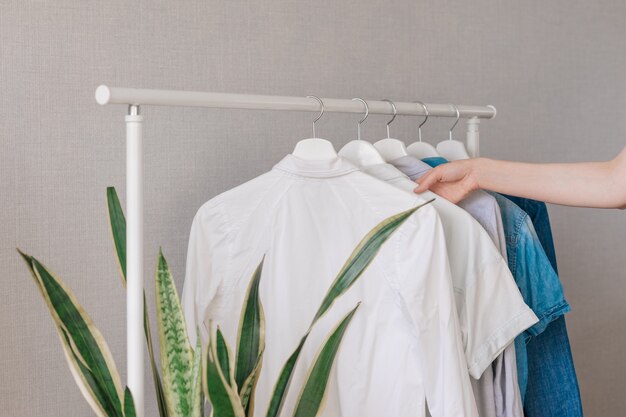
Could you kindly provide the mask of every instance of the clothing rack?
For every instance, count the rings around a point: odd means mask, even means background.
[[[142,129],[144,117],[139,114],[140,106],[146,105],[188,107],[298,111],[320,112],[321,108],[317,99],[300,97],[166,90],[111,87],[100,85],[95,92],[96,101],[101,105],[112,104],[128,104],[128,113],[125,117],[126,127],[126,206],[127,226],[126,230],[127,312],[127,384],[133,395],[137,417],[145,417],[144,395],[143,296],[144,281],[143,224],[144,217],[143,200],[143,172]],[[479,153],[479,119],[493,119],[496,115],[495,106],[458,105],[459,117],[467,119],[467,148],[470,156],[477,157]],[[348,99],[322,98],[324,112],[349,113],[364,113],[364,105],[360,102]],[[394,102],[397,115],[416,116],[426,116],[423,107],[417,103],[403,102]],[[429,116],[440,117],[457,117],[457,111],[449,104],[426,104]],[[378,100],[367,100],[370,114],[394,115],[394,111],[389,102]]]

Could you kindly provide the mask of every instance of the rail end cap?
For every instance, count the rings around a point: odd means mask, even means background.
[[[99,85],[101,86],[98,86],[95,92],[95,98],[97,102],[101,105],[107,105],[111,97],[111,92],[108,86],[104,85]]]

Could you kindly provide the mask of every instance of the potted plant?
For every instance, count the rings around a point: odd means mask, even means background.
[[[160,417],[203,417],[205,397],[210,401],[214,417],[252,417],[254,413],[254,392],[263,361],[265,322],[259,290],[263,261],[257,267],[250,281],[241,311],[236,351],[232,352],[218,326],[210,325],[210,340],[204,351],[198,336],[196,347],[191,347],[179,299],[172,275],[160,248],[155,277],[157,318],[160,352],[160,372],[155,359],[149,320],[144,293],[144,330]],[[56,328],[70,370],[83,395],[95,413],[101,417],[135,417],[135,410],[132,395],[128,387],[122,388],[121,379],[107,344],[102,335],[69,287],[41,262],[18,248],[48,308]],[[296,348],[284,365],[274,388],[266,417],[278,416],[301,350],[316,322],[332,307],[333,303],[355,283],[374,258],[385,241],[408,217],[430,201],[383,220],[365,236],[346,261],[328,290],[309,326]],[[345,331],[358,308],[358,303],[334,328],[320,347],[302,387],[294,413],[298,417],[317,416],[322,405],[331,368]],[[115,188],[107,187],[107,199],[111,231],[124,286],[126,281],[126,222]]]

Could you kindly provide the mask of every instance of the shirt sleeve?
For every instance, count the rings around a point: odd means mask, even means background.
[[[463,348],[454,297],[444,235],[440,219],[434,208],[428,206],[415,213],[399,231],[402,237],[397,253],[397,277],[400,291],[417,335],[416,349],[422,370],[426,400],[432,417],[473,417],[478,416],[475,400],[472,391]]]
[[[206,321],[210,304],[215,298],[221,283],[226,274],[230,256],[230,251],[228,239],[228,226],[222,213],[219,204],[209,201],[200,207],[193,219],[189,236],[184,283],[181,300],[189,338],[192,346],[196,344],[196,329],[197,327],[204,343],[208,341],[208,330]]]
[[[470,374],[473,378],[478,379],[484,371],[511,342],[520,334],[538,321],[534,313],[525,303],[504,259],[495,250],[487,262],[479,269],[471,285],[465,288],[462,295],[464,308],[462,309],[460,318],[465,340],[466,357]]]
[[[454,206],[455,210],[451,210],[452,203],[446,204],[440,203],[442,216],[457,308],[468,369],[473,379],[479,379],[485,370],[514,338],[536,322],[537,318],[525,303],[502,255],[506,253],[506,248],[497,249],[498,238],[493,239],[485,229],[469,214]],[[502,230],[502,222],[495,198],[488,194],[484,195],[494,203],[485,206],[492,209],[489,222],[501,225],[498,229]]]

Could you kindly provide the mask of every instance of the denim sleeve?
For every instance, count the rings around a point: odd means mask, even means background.
[[[540,242],[531,220],[528,216],[524,216],[518,224],[517,242],[513,260],[509,259],[514,268],[513,272],[521,292],[524,296],[525,301],[539,318],[539,322],[526,331],[530,335],[535,336],[543,332],[549,323],[570,310],[570,306],[566,300],[560,281]]]

